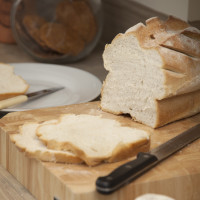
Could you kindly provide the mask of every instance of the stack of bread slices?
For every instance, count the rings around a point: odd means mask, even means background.
[[[200,111],[200,30],[191,26],[186,22],[171,16],[166,21],[162,21],[158,17],[154,17],[147,20],[146,24],[140,23],[127,30],[124,34],[118,34],[108,46],[107,44],[103,54],[104,66],[109,72],[104,83],[102,91],[101,106],[102,110],[117,114],[127,113],[131,115],[133,119],[154,128],[162,126],[166,124],[195,114]]]
[[[82,114],[78,115],[70,114],[63,114],[59,119],[48,121],[42,123],[32,122],[26,123],[19,128],[19,133],[11,134],[10,137],[12,142],[28,156],[34,158],[44,161],[67,163],[85,163],[90,166],[94,166],[103,162],[115,162],[134,156],[141,151],[148,151],[150,146],[149,134],[145,131],[131,127],[122,126],[118,121],[111,119],[104,118],[100,116]]]

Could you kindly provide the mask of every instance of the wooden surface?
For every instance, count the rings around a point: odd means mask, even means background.
[[[19,183],[16,179],[1,166],[0,167],[0,199],[3,200],[25,200],[23,199],[31,200],[35,200],[35,198],[31,195],[27,189],[20,184]]]
[[[85,165],[60,164],[44,162],[28,158],[11,143],[9,139],[9,134],[18,131],[18,127],[25,122],[32,121],[43,121],[55,118],[64,113],[85,113],[93,115],[102,115],[103,117],[116,119],[125,125],[138,127],[147,130],[151,133],[151,149],[175,136],[200,122],[200,115],[176,122],[155,130],[140,124],[133,122],[128,116],[116,116],[111,114],[105,113],[98,108],[99,102],[92,102],[83,104],[37,110],[22,112],[15,112],[7,115],[0,120],[0,125],[1,129],[0,136],[0,164],[5,168],[34,195],[36,199],[43,200],[52,199],[56,197],[60,200],[118,200],[132,200],[139,195],[146,193],[155,193],[164,194],[173,197],[177,200],[199,200],[200,194],[199,188],[200,184],[200,140],[196,141],[161,163],[138,179],[114,193],[107,196],[97,193],[95,189],[95,181],[98,176],[106,175],[118,166],[126,161],[110,164],[104,164],[94,167],[89,167]]]

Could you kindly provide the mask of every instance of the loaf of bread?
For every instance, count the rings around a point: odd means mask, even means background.
[[[14,73],[14,67],[7,64],[0,63],[0,100],[1,100],[12,97],[18,95],[26,93],[29,87],[29,85],[23,78],[19,76]]]
[[[200,111],[200,31],[187,23],[177,18],[170,16],[166,21],[162,21],[158,17],[154,17],[147,20],[146,24],[140,23],[130,28],[123,34],[118,34],[109,45],[106,45],[103,55],[104,66],[109,72],[103,85],[101,96],[101,106],[102,110],[117,114],[121,114],[126,113],[131,115],[133,119],[154,128],[162,126],[166,124],[195,114]]]
[[[131,127],[125,127],[115,120],[103,118],[99,116],[88,115],[84,114],[78,115],[70,114],[66,114],[61,117],[57,123],[47,124],[40,125],[37,129],[36,133],[40,140],[50,149],[61,151],[69,151],[74,153],[78,157],[82,160],[88,165],[93,166],[98,164],[102,162],[116,162],[135,155],[141,151],[148,151],[150,146],[149,134],[145,131]]]
[[[83,161],[71,152],[67,151],[60,151],[47,149],[47,147],[40,141],[36,135],[36,131],[37,127],[42,124],[35,122],[28,122],[30,123],[26,123],[19,128],[19,133],[9,135],[11,140],[21,151],[25,152],[25,153],[28,157],[35,158],[42,161],[56,162],[67,163],[79,163],[83,162]],[[45,122],[45,124],[51,123],[55,123],[56,120],[53,120]]]

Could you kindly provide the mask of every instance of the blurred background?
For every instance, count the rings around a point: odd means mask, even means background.
[[[200,14],[199,10],[200,6],[200,1],[198,0],[141,0],[103,0],[104,11],[105,21],[103,39],[108,42],[113,38],[113,36],[120,32],[124,32],[128,28],[139,22],[145,22],[145,20],[151,17],[158,16],[163,19],[166,19],[168,15],[172,15],[177,17],[188,22],[192,25],[200,29]]]
[[[144,21],[151,17],[158,16],[162,19],[166,19],[170,15],[172,15],[188,22],[192,25],[200,29],[200,11],[199,13],[200,4],[200,0],[127,0],[88,0],[93,10],[94,16],[98,22],[96,36],[89,45],[88,49],[84,49],[83,54],[74,59],[69,59],[62,56],[61,64],[66,64],[70,63],[70,65],[90,72],[97,76],[103,81],[106,75],[106,72],[103,68],[102,54],[106,43],[110,43],[117,33],[123,33],[129,28],[140,22],[146,23]],[[17,2],[32,2],[29,7],[31,11],[33,2],[39,2],[43,5],[42,10],[46,11],[51,10],[49,5],[44,6],[44,2],[50,2],[50,0],[0,0],[0,62],[10,63],[13,62],[48,62],[48,60],[34,59],[38,57],[27,53],[29,49],[34,46],[27,43],[25,49],[21,48],[20,41],[16,41],[16,35],[13,37],[13,27],[11,27],[11,21],[16,20],[16,17],[13,13],[13,5]],[[50,63],[59,63],[59,60],[49,60]],[[71,19],[72,23],[74,22],[74,18]],[[70,0],[71,3],[76,0]],[[55,54],[56,56],[61,54]]]
[[[110,42],[117,33],[125,32],[125,30],[139,22],[143,22],[147,19],[154,16],[159,16],[164,19],[169,15],[172,15],[182,19],[190,23],[200,29],[200,14],[199,10],[200,6],[200,1],[198,0],[145,0],[102,0],[103,24],[104,24],[100,42]],[[10,21],[10,15],[12,4],[16,1],[10,0],[0,0],[0,42],[10,43],[14,43],[14,39],[12,37]]]

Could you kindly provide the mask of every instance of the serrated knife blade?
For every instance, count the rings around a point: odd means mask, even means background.
[[[194,141],[200,138],[200,124],[197,125],[173,138],[163,144],[152,150],[147,153],[140,152],[135,160],[129,162],[122,165],[110,173],[109,175],[97,178],[96,183],[96,187],[97,191],[103,194],[109,194],[115,191],[125,185],[129,183],[137,178],[157,164],[184,147]]]

